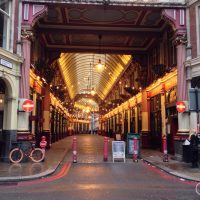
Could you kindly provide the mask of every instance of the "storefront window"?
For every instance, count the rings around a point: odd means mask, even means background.
[[[5,2],[4,0],[0,2],[0,47],[2,47],[6,49],[7,49],[8,45],[9,37],[9,30],[8,32],[10,18],[9,13],[9,2],[11,1],[6,0]]]

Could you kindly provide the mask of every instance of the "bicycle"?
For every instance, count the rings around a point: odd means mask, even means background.
[[[33,162],[38,163],[44,160],[45,154],[43,150],[39,148],[35,148],[35,144],[33,143],[31,143],[31,147],[27,152],[21,147],[21,143],[17,143],[19,144],[19,147],[17,147],[11,150],[9,154],[9,159],[11,162],[17,164],[15,163],[20,163],[23,159],[25,156],[30,158]]]
[[[195,190],[198,195],[200,195],[200,182],[196,184]]]

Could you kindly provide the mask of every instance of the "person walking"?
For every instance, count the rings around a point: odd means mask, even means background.
[[[193,130],[190,136],[190,140],[191,154],[192,168],[197,168],[198,166],[198,138],[196,130]]]

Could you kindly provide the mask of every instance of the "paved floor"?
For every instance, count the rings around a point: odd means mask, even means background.
[[[73,137],[69,137],[57,142],[52,145],[51,149],[46,151],[46,158],[44,162],[38,163],[32,163],[31,161],[19,164],[15,164],[7,163],[0,162],[0,181],[16,181],[23,180],[34,179],[46,176],[55,172],[61,162],[65,158],[66,161],[71,162],[72,160],[72,149],[71,151]],[[174,160],[169,156],[169,162],[163,162],[162,157],[162,153],[157,151],[147,150],[142,150],[141,153],[142,159],[159,168],[171,174],[187,179],[196,181],[200,181],[200,172],[199,168],[195,169],[191,168],[191,164],[181,162]],[[96,135],[77,135],[77,148],[78,156],[77,163],[104,163],[103,158],[103,137]],[[107,163],[112,163],[111,140],[110,138],[109,147],[109,154]],[[126,158],[126,162],[133,162],[131,158],[127,159]],[[95,144],[95,152],[93,148]]]

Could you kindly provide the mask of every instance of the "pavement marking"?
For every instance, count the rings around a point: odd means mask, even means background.
[[[35,184],[42,183],[51,182],[59,179],[67,175],[71,166],[71,163],[67,163],[69,164],[64,164],[64,165],[58,174],[48,177],[45,177],[41,179],[33,180],[29,181],[19,182],[17,186],[27,186]]]
[[[151,172],[152,171],[157,174],[161,176],[162,178],[170,180],[173,180],[180,183],[185,184],[192,185],[196,185],[198,182],[197,181],[187,180],[179,177],[175,175],[169,173],[164,170],[160,169],[159,167],[155,167],[149,163],[145,161],[146,162],[143,162],[144,167],[148,168]]]

